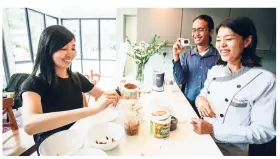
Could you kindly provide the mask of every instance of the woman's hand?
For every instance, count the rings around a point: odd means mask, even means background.
[[[191,124],[192,124],[194,129],[193,129],[196,133],[201,134],[213,134],[213,128],[212,124],[211,124],[206,121],[202,119],[200,119],[192,118],[191,121],[192,119]]]
[[[216,117],[216,115],[209,103],[205,97],[199,96],[196,100],[196,105],[198,109],[199,113],[202,117],[208,117],[213,118],[211,117]]]
[[[115,91],[113,92],[106,92],[101,95],[98,99],[95,105],[98,107],[99,111],[101,111],[105,109],[111,104],[113,104],[113,106],[116,106],[119,101],[120,97]]]

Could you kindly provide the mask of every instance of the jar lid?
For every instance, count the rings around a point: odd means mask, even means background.
[[[126,83],[123,85],[123,89],[128,92],[135,92],[139,91],[139,89],[138,85],[137,85],[133,83]]]
[[[152,112],[151,115],[152,120],[156,120],[161,121],[168,120],[166,119],[170,118],[170,113],[168,111],[162,110],[159,110]]]

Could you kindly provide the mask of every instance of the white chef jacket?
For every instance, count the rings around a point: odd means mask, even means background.
[[[237,146],[244,151],[248,144],[260,144],[268,142],[274,138],[276,134],[273,120],[276,102],[276,96],[275,75],[261,68],[254,68],[242,67],[239,71],[231,73],[228,66],[219,65],[214,67],[208,71],[207,79],[205,82],[204,87],[201,91],[199,96],[202,96],[206,98],[216,114],[216,118],[209,118],[205,117],[204,119],[213,125],[213,129],[214,133],[213,136],[217,143],[229,143]]]

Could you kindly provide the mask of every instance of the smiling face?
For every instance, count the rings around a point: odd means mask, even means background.
[[[218,32],[216,39],[216,48],[219,52],[223,61],[230,63],[234,63],[241,62],[241,55],[244,49],[245,48],[249,46],[251,42],[251,36],[248,37],[250,38],[245,39],[241,36],[232,31],[230,28],[226,27],[221,27]]]
[[[208,28],[208,24],[207,21],[201,19],[197,19],[193,22],[192,31],[192,36],[194,41],[196,45],[204,45],[209,43],[209,37],[213,32],[213,30],[209,30]]]
[[[71,64],[73,59],[75,58],[76,54],[75,44],[75,40],[74,39],[71,41],[62,48],[53,54],[53,59],[55,66],[56,70],[57,68],[61,69],[65,69],[69,68]]]

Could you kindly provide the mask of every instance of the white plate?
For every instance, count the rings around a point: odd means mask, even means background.
[[[115,121],[119,114],[117,109],[112,108],[108,108],[106,109],[101,112],[97,114],[92,116],[93,123],[97,123],[106,122]]]
[[[80,133],[79,131],[73,130],[63,130],[65,131],[61,131],[54,134],[45,139],[40,145],[39,150],[41,156],[68,156],[75,152],[83,146],[85,142],[85,136]]]
[[[77,151],[70,156],[108,156],[105,152],[99,149],[91,148],[87,147],[89,148],[84,148]]]

